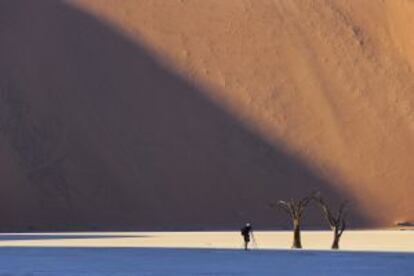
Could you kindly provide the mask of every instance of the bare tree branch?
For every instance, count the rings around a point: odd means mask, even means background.
[[[280,200],[276,203],[276,206],[283,210],[284,211],[290,216],[292,215],[292,212],[290,203]]]
[[[277,201],[276,204],[272,204],[272,206],[277,206],[288,214],[291,218],[294,231],[294,235],[293,248],[302,248],[301,240],[300,235],[301,221],[304,211],[304,210],[311,200],[313,196],[306,196],[297,201],[293,199],[289,201],[285,201],[281,200]]]
[[[346,207],[348,204],[347,200],[341,203],[337,213],[336,212],[336,216],[334,216],[329,207],[325,202],[320,194],[317,194],[313,196],[314,199],[318,204],[321,208],[324,215],[329,225],[334,232],[334,241],[332,245],[332,249],[338,249],[339,247],[339,240],[346,228],[346,217],[345,213]]]

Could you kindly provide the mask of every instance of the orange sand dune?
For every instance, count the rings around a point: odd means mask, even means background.
[[[102,227],[111,228],[129,228],[138,227],[155,229],[232,228],[247,220],[265,228],[287,225],[286,218],[267,207],[272,200],[299,196],[314,190],[321,190],[334,203],[347,198],[354,203],[350,218],[352,226],[390,226],[397,221],[414,220],[413,187],[414,125],[414,0],[311,1],[291,0],[256,1],[126,0],[30,1],[5,1],[0,4],[0,210],[3,228],[66,229]],[[308,212],[307,225],[316,226],[322,222],[313,206]]]

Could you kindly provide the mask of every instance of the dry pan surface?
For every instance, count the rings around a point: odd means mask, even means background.
[[[239,249],[243,246],[239,232],[104,232],[88,232],[80,233],[74,232],[72,233],[10,233],[0,234],[0,247],[90,247],[111,248],[115,247],[140,248],[199,248],[222,249]],[[414,231],[375,230],[377,231],[348,231],[344,233],[341,243],[342,250],[359,251],[404,252],[414,252]],[[290,249],[292,238],[292,233],[287,231],[259,231],[254,233],[256,244],[252,244],[254,249]],[[302,236],[304,249],[321,250],[329,249],[332,239],[332,233],[328,231],[303,231]]]

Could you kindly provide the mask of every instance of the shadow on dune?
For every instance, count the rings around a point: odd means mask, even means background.
[[[258,228],[268,228],[288,224],[283,214],[276,214],[267,204],[276,199],[302,195],[314,189],[322,190],[334,203],[347,196],[333,188],[333,184],[319,177],[297,158],[288,154],[286,150],[269,144],[203,95],[203,88],[194,86],[158,62],[156,57],[143,46],[131,41],[110,26],[91,16],[58,1],[4,1],[0,3],[0,139],[0,163],[5,169],[1,171],[0,204],[3,229],[72,229],[74,225],[82,225],[86,229],[121,229],[137,227],[141,229],[215,229],[233,228],[250,219]],[[310,209],[307,224],[314,226],[320,222],[319,213]],[[370,223],[362,214],[353,213],[352,225],[360,225]]]

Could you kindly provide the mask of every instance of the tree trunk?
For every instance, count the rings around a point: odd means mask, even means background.
[[[335,249],[339,249],[339,244],[340,238],[339,231],[336,227],[334,230],[334,239],[332,245],[332,247],[330,248],[337,250]]]
[[[293,224],[294,228],[294,239],[293,243],[292,248],[302,248],[301,239],[300,229],[300,225],[299,221],[295,220],[294,220]]]

